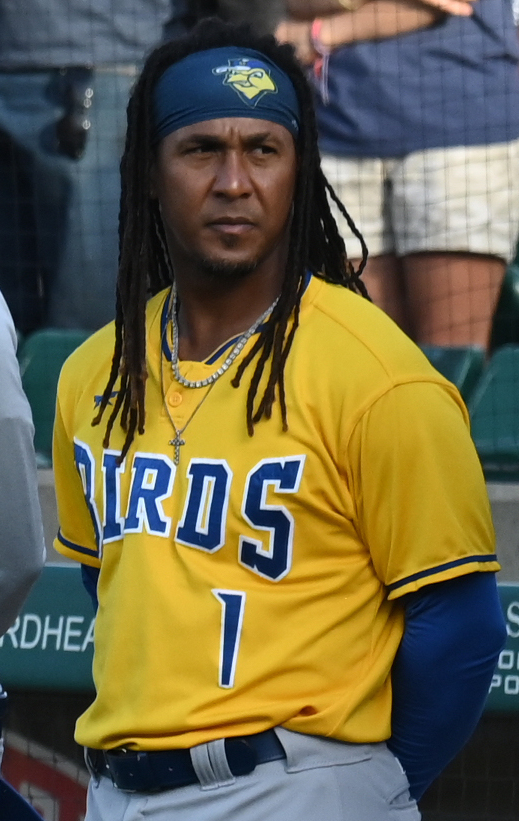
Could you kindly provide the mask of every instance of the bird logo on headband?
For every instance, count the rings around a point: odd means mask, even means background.
[[[223,83],[230,86],[248,105],[255,106],[266,93],[277,93],[277,87],[271,77],[268,69],[258,61],[246,58],[229,59],[228,65],[218,67],[213,69],[213,75],[224,75]]]

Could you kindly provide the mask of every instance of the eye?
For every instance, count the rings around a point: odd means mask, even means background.
[[[199,143],[195,144],[189,145],[184,149],[184,154],[189,155],[201,155],[213,153],[219,149],[219,145],[215,143]]]
[[[261,144],[253,147],[252,152],[257,155],[264,156],[275,154],[277,153],[276,149],[272,145],[266,144]]]

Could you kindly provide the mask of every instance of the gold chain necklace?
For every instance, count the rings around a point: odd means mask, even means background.
[[[186,387],[191,388],[210,387],[207,392],[182,428],[177,428],[172,418],[167,404],[164,385],[163,364],[163,356],[161,350],[160,380],[162,400],[168,417],[175,433],[175,437],[168,443],[175,448],[173,463],[178,466],[180,458],[180,448],[186,443],[182,435],[206,399],[216,382],[229,368],[237,358],[250,338],[270,314],[278,302],[279,297],[270,305],[244,334],[240,336],[234,348],[221,367],[208,378],[197,381],[191,381],[182,376],[179,371],[179,358],[178,354],[179,340],[179,335],[177,317],[177,297],[176,288],[174,283],[171,290],[168,314],[172,329],[172,371],[177,382]],[[167,332],[168,323],[166,323],[163,331],[162,342]]]
[[[162,345],[161,344],[160,361],[160,381],[161,395],[164,407],[169,420],[175,433],[175,437],[168,443],[174,447],[174,454],[173,459],[175,466],[178,466],[180,459],[180,448],[187,443],[182,437],[182,435],[194,417],[205,401],[214,386],[215,382],[210,385],[209,389],[202,399],[195,408],[185,424],[182,428],[177,428],[170,413],[167,403],[164,382]],[[163,339],[167,329],[166,324],[163,334]]]
[[[239,336],[233,349],[219,368],[208,377],[202,380],[193,381],[189,380],[180,373],[179,364],[179,332],[177,315],[178,305],[178,298],[175,283],[172,284],[168,314],[172,329],[172,344],[171,367],[176,380],[185,387],[192,388],[206,387],[213,384],[225,373],[238,357],[248,341],[276,307],[279,297],[266,309],[244,333]]]

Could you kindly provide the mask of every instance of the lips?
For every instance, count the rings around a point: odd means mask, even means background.
[[[232,216],[224,216],[210,221],[208,225],[253,225],[254,223],[252,220],[244,216],[230,217]]]
[[[237,235],[237,234],[244,233],[255,227],[255,223],[247,217],[241,216],[236,217],[224,216],[207,223],[208,227],[220,232]]]

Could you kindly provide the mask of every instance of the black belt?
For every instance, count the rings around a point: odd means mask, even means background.
[[[156,792],[199,783],[188,749],[181,749],[165,751],[136,751],[119,748],[108,750],[86,748],[86,759],[90,770],[94,775],[110,777],[115,785],[120,789],[127,792]],[[258,734],[225,739],[225,752],[229,768],[235,776],[244,775],[253,771],[258,764],[286,758],[286,754],[273,729]]]

